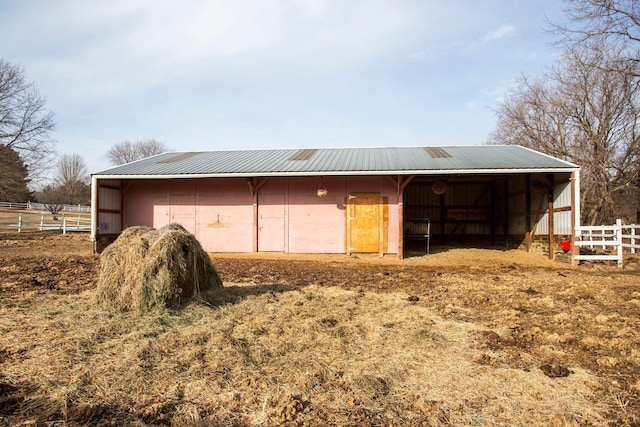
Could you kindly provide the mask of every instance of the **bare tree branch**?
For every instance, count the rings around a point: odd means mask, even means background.
[[[603,45],[619,47],[621,55],[617,61],[612,61],[607,65],[613,70],[618,70],[625,67],[620,63],[631,62],[637,65],[640,61],[640,6],[637,0],[565,0],[567,5],[564,9],[567,22],[549,22],[554,32],[559,35],[558,45],[577,50],[592,49],[598,50]],[[626,72],[633,72],[636,77],[640,77],[636,68],[627,69]]]
[[[638,205],[638,174],[640,162],[640,93],[634,72],[607,71],[610,61],[615,61],[618,56],[616,49],[571,51],[565,53],[557,67],[550,70],[542,77],[533,81],[523,78],[518,88],[513,91],[497,110],[497,127],[490,137],[489,143],[524,145],[578,164],[582,169],[581,189],[583,212],[583,222],[593,224],[610,222],[621,214],[634,221]]]
[[[44,173],[54,154],[54,141],[49,135],[55,126],[52,113],[45,110],[45,100],[38,92],[33,82],[27,80],[23,69],[13,65],[0,58],[0,144],[5,147],[16,151],[27,165],[32,179],[37,179]]]
[[[63,203],[76,204],[87,204],[90,196],[88,183],[89,179],[86,164],[81,155],[75,153],[73,154],[66,154],[60,157],[56,163],[55,188],[58,196],[62,198]]]
[[[169,150],[165,143],[152,139],[146,139],[133,142],[127,140],[116,144],[110,148],[107,154],[111,163],[115,165],[119,165],[132,162],[138,160],[165,152]]]

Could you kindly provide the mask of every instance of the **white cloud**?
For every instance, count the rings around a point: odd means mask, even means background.
[[[516,28],[512,25],[508,24],[505,24],[496,29],[485,34],[482,41],[488,42],[500,39],[510,34],[515,32]]]
[[[29,50],[47,49],[47,54],[37,59],[40,69],[35,71],[49,79],[69,83],[63,90],[81,97],[117,96],[130,91],[138,92],[174,81],[189,79],[220,79],[224,81],[262,80],[312,77],[353,70],[378,59],[408,35],[420,21],[410,0],[390,3],[383,0],[358,1],[320,0],[301,2],[286,0],[250,0],[226,1],[196,0],[180,3],[171,0],[149,1],[114,0],[107,2],[68,1],[26,3],[22,10],[23,22],[28,20],[37,24],[37,29],[12,27],[13,37]]]
[[[425,49],[411,53],[408,57],[411,61],[418,62],[435,62],[447,55],[449,55],[453,52],[459,54],[473,44],[458,40],[443,44],[435,45]]]
[[[81,0],[31,0],[27,2],[0,2],[0,40],[4,40],[2,57],[24,66],[29,78],[35,80],[58,121],[56,136],[61,152],[76,152],[78,147],[91,146],[92,163],[97,165],[110,145],[122,139],[155,137],[180,150],[202,149],[318,146],[468,143],[478,140],[493,121],[485,107],[501,100],[503,83],[532,67],[538,67],[548,57],[538,35],[545,9],[556,8],[557,0],[527,0],[514,6],[512,0],[473,2],[466,0],[232,0],[117,0],[88,2]],[[491,42],[511,35],[517,30],[520,42],[517,46]],[[524,54],[538,51],[539,57],[528,61]],[[461,118],[473,125],[460,126]]]

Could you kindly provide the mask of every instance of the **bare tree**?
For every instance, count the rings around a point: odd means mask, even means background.
[[[160,154],[169,150],[165,143],[152,139],[145,139],[133,142],[126,140],[111,147],[107,153],[110,161],[114,165],[119,165],[131,162],[155,155]]]
[[[635,67],[624,72],[607,71],[609,62],[619,59],[617,51],[608,49],[578,52],[573,50],[566,53],[558,66],[536,80],[532,81],[522,78],[520,87],[514,90],[497,110],[497,128],[490,137],[489,143],[524,145],[578,164],[582,167],[581,191],[583,211],[583,222],[592,224],[610,222],[619,215],[634,219],[638,208],[638,169],[640,158],[640,89],[633,75],[637,73]],[[637,194],[634,200],[629,200],[629,194]],[[626,66],[631,68],[632,64],[627,61]]]
[[[640,3],[636,0],[565,0],[566,4],[564,10],[567,21],[560,23],[551,22],[552,29],[560,36],[558,43],[572,49],[580,50],[597,48],[604,45],[620,47],[620,56],[614,61],[610,61],[607,65],[613,70],[618,70],[623,67],[626,72],[632,72],[639,77],[637,68],[628,68],[620,63],[631,61],[637,65],[640,60]]]
[[[64,209],[66,195],[63,194],[62,188],[49,184],[36,192],[36,197],[39,202],[43,203],[45,207],[51,214],[55,215]]]
[[[54,141],[49,135],[55,125],[53,118],[53,114],[45,109],[45,99],[38,93],[34,82],[27,80],[23,69],[0,58],[0,145],[0,155],[4,155],[4,151],[9,148],[17,152],[27,165],[31,178],[38,178],[44,171],[54,154]]]
[[[65,203],[72,204],[88,204],[89,200],[89,193],[88,176],[86,164],[81,155],[75,153],[73,154],[66,154],[60,157],[56,163],[55,187],[59,193],[58,195]]]
[[[82,156],[76,153],[71,154],[66,154],[61,156],[56,163],[56,169],[57,173],[55,179],[58,185],[64,185],[70,182],[86,182],[88,177],[86,164]]]

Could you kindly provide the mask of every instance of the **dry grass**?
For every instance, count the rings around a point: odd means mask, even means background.
[[[94,304],[98,259],[88,253],[71,255],[69,250],[82,237],[35,236],[31,242],[25,238],[0,240],[0,425],[134,425],[217,426],[291,425],[562,426],[638,425],[640,418],[640,317],[640,288],[636,268],[620,270],[603,266],[574,268],[516,252],[457,250],[404,261],[366,257],[338,257],[216,256],[215,266],[227,285],[214,294],[211,305],[190,305],[177,309],[156,310],[142,317],[133,312],[116,312]]]
[[[499,352],[481,347],[478,337],[483,327],[472,323],[447,321],[425,305],[408,301],[407,295],[369,293],[313,286],[299,287],[244,285],[225,287],[215,308],[199,305],[143,317],[126,314],[115,315],[91,305],[92,292],[86,292],[52,308],[45,308],[33,313],[3,313],[1,347],[14,358],[13,363],[4,365],[2,383],[30,389],[30,402],[20,407],[25,416],[12,421],[29,421],[29,414],[38,414],[37,422],[58,420],[89,425],[105,418],[124,423],[187,425],[274,425],[286,423],[320,425],[403,425],[546,425],[601,424],[600,409],[592,397],[599,381],[590,373],[579,369],[567,378],[551,379],[537,369],[529,371],[484,363],[484,357],[499,358]],[[13,336],[11,324],[29,319],[32,327],[30,336]]]
[[[160,308],[178,307],[187,303],[194,299],[210,300],[212,291],[221,287],[222,283],[209,257],[196,239],[181,226],[177,224],[171,224],[157,229],[139,226],[127,228],[101,255],[101,265],[95,302],[105,307],[123,311],[133,311],[139,314]]]

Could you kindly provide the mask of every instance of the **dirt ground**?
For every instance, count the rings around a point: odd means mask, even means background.
[[[384,304],[385,297],[419,310],[435,325],[449,325],[438,333],[446,337],[446,329],[466,328],[464,338],[447,337],[446,342],[470,353],[473,369],[460,376],[486,375],[487,381],[509,372],[518,382],[506,383],[508,388],[529,380],[546,385],[546,389],[527,389],[520,411],[538,404],[550,406],[564,395],[564,385],[575,391],[575,406],[530,415],[532,424],[544,419],[545,425],[640,425],[640,270],[637,260],[631,259],[623,269],[603,264],[571,266],[517,250],[455,249],[436,248],[435,253],[400,260],[393,256],[354,255],[210,254],[228,292],[225,303],[255,299],[262,304],[279,292],[291,291],[288,299],[300,294],[300,300],[291,300],[290,312],[309,305],[311,291],[329,301],[337,294],[346,299],[366,295],[370,304]],[[370,389],[381,390],[377,398],[347,398],[342,408],[335,397],[324,397],[325,409],[303,394],[277,394],[287,389],[299,390],[280,376],[272,381],[274,405],[281,405],[277,412],[264,412],[267,399],[237,403],[238,395],[228,397],[227,409],[236,404],[245,415],[232,416],[212,403],[203,409],[204,402],[172,395],[174,411],[177,399],[196,408],[190,422],[168,418],[167,412],[156,408],[163,402],[149,394],[119,411],[111,407],[94,405],[91,413],[81,411],[82,404],[98,399],[97,385],[88,380],[71,393],[71,385],[83,379],[66,379],[64,397],[52,371],[70,365],[71,351],[59,355],[64,361],[51,362],[42,355],[43,349],[56,354],[57,349],[47,347],[47,341],[64,340],[64,334],[54,327],[64,321],[68,329],[78,321],[65,311],[74,304],[89,304],[99,269],[99,256],[91,254],[87,234],[63,235],[40,233],[0,234],[0,425],[109,425],[109,419],[132,425],[267,425],[274,423],[297,425],[474,425],[526,425],[528,415],[509,415],[503,390],[494,397],[466,399],[461,407],[430,394],[425,385],[419,396],[409,393],[408,381],[396,385],[412,397],[403,397],[404,413],[396,408],[401,400],[389,388],[395,373],[367,383]],[[234,342],[242,352],[257,351],[249,339],[260,340],[268,329],[265,325],[260,335],[256,332],[241,345],[237,335]],[[402,320],[385,319],[387,312],[373,309],[368,316],[382,318],[377,328],[390,328]],[[337,368],[335,374],[343,390],[363,382],[364,375],[349,383]],[[333,328],[342,320],[326,315],[319,320],[322,327]],[[59,406],[33,403],[49,393]],[[167,344],[157,348],[160,359],[174,350]],[[103,322],[110,322],[112,315],[95,314]],[[305,385],[311,390],[320,390],[320,385]],[[478,413],[480,406],[495,411]],[[95,349],[106,339],[96,340]],[[77,360],[89,362],[91,355]],[[504,403],[489,405],[491,399]],[[256,292],[255,287],[270,290]]]

